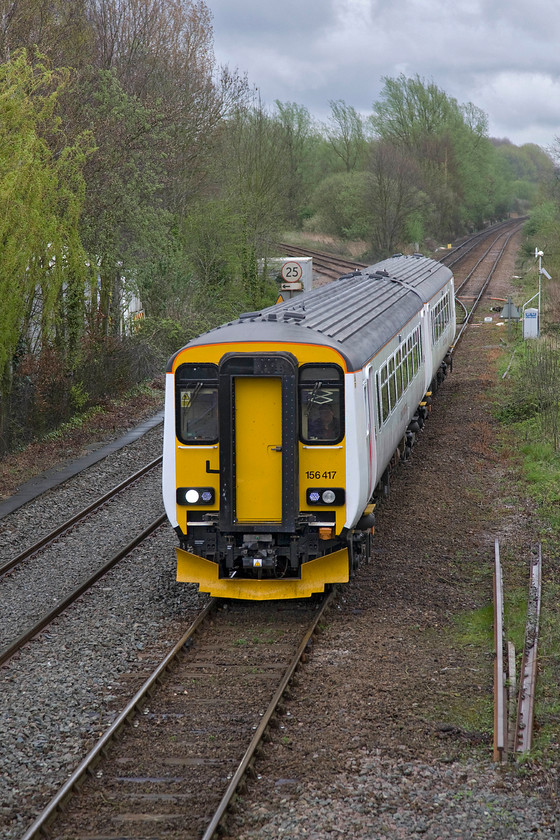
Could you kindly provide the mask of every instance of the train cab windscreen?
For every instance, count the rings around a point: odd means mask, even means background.
[[[218,439],[218,390],[217,367],[213,365],[182,364],[176,371],[176,396],[177,436],[183,444],[202,444],[215,443]]]
[[[335,365],[305,365],[300,370],[299,383],[300,435],[303,442],[310,444],[334,444],[342,440],[344,434],[343,411],[343,371]]]

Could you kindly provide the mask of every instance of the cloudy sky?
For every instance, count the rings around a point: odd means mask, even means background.
[[[434,83],[461,104],[472,102],[488,115],[490,136],[508,138],[518,146],[530,141],[549,149],[560,134],[560,0],[205,0],[213,15],[215,53],[218,62],[247,74],[250,83],[258,88],[264,104],[272,107],[275,100],[305,105],[316,119],[327,120],[330,100],[342,100],[364,114],[369,114],[383,87],[382,77],[419,76]]]

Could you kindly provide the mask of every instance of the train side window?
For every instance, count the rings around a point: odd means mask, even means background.
[[[381,419],[384,424],[390,413],[389,392],[388,377],[387,365],[385,364],[381,369],[380,373],[381,393]]]
[[[416,375],[420,367],[421,362],[423,357],[422,354],[422,340],[420,331],[417,329],[414,333],[413,345],[412,352],[412,359],[413,375]]]
[[[439,341],[447,326],[450,320],[450,308],[449,293],[447,292],[438,302],[432,311],[432,341],[434,345]]]
[[[178,439],[185,444],[205,444],[218,442],[218,394],[217,367],[213,365],[184,364],[179,366],[175,374],[176,390],[176,429]]]
[[[334,365],[305,365],[300,368],[299,385],[300,435],[303,442],[310,443],[326,443],[333,444],[339,442],[344,437],[344,425],[343,408],[344,404],[343,373],[341,369]]]
[[[401,398],[403,391],[402,368],[402,356],[400,348],[396,354],[395,358],[396,368],[396,383],[397,401]]]
[[[402,374],[403,385],[403,389],[405,392],[408,387],[409,382],[408,365],[409,358],[407,354],[403,348]]]
[[[395,365],[395,361],[393,356],[388,362],[389,385],[390,411],[395,407],[397,401],[396,394],[396,386]]]
[[[410,335],[407,340],[407,353],[406,360],[407,358],[408,378],[409,383],[414,377],[415,371],[413,361],[413,335]]]

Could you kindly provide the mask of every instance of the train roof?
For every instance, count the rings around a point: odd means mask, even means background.
[[[404,256],[398,255],[338,279],[330,283],[260,311],[243,314],[236,320],[214,329],[190,341],[185,347],[246,342],[302,343],[319,344],[335,348],[345,359],[349,371],[360,369],[421,310],[422,306],[430,300],[448,283],[452,276],[450,269],[435,261],[420,255]],[[168,371],[172,368],[173,356],[168,363]]]

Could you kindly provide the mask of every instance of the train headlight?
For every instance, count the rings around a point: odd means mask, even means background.
[[[325,505],[332,506],[341,506],[345,504],[345,490],[342,488],[308,488],[306,491],[306,501],[309,506],[321,506]]]
[[[177,488],[176,494],[177,504],[190,506],[195,505],[210,505],[214,503],[215,499],[215,492],[214,488],[202,487],[203,488],[186,487]]]

